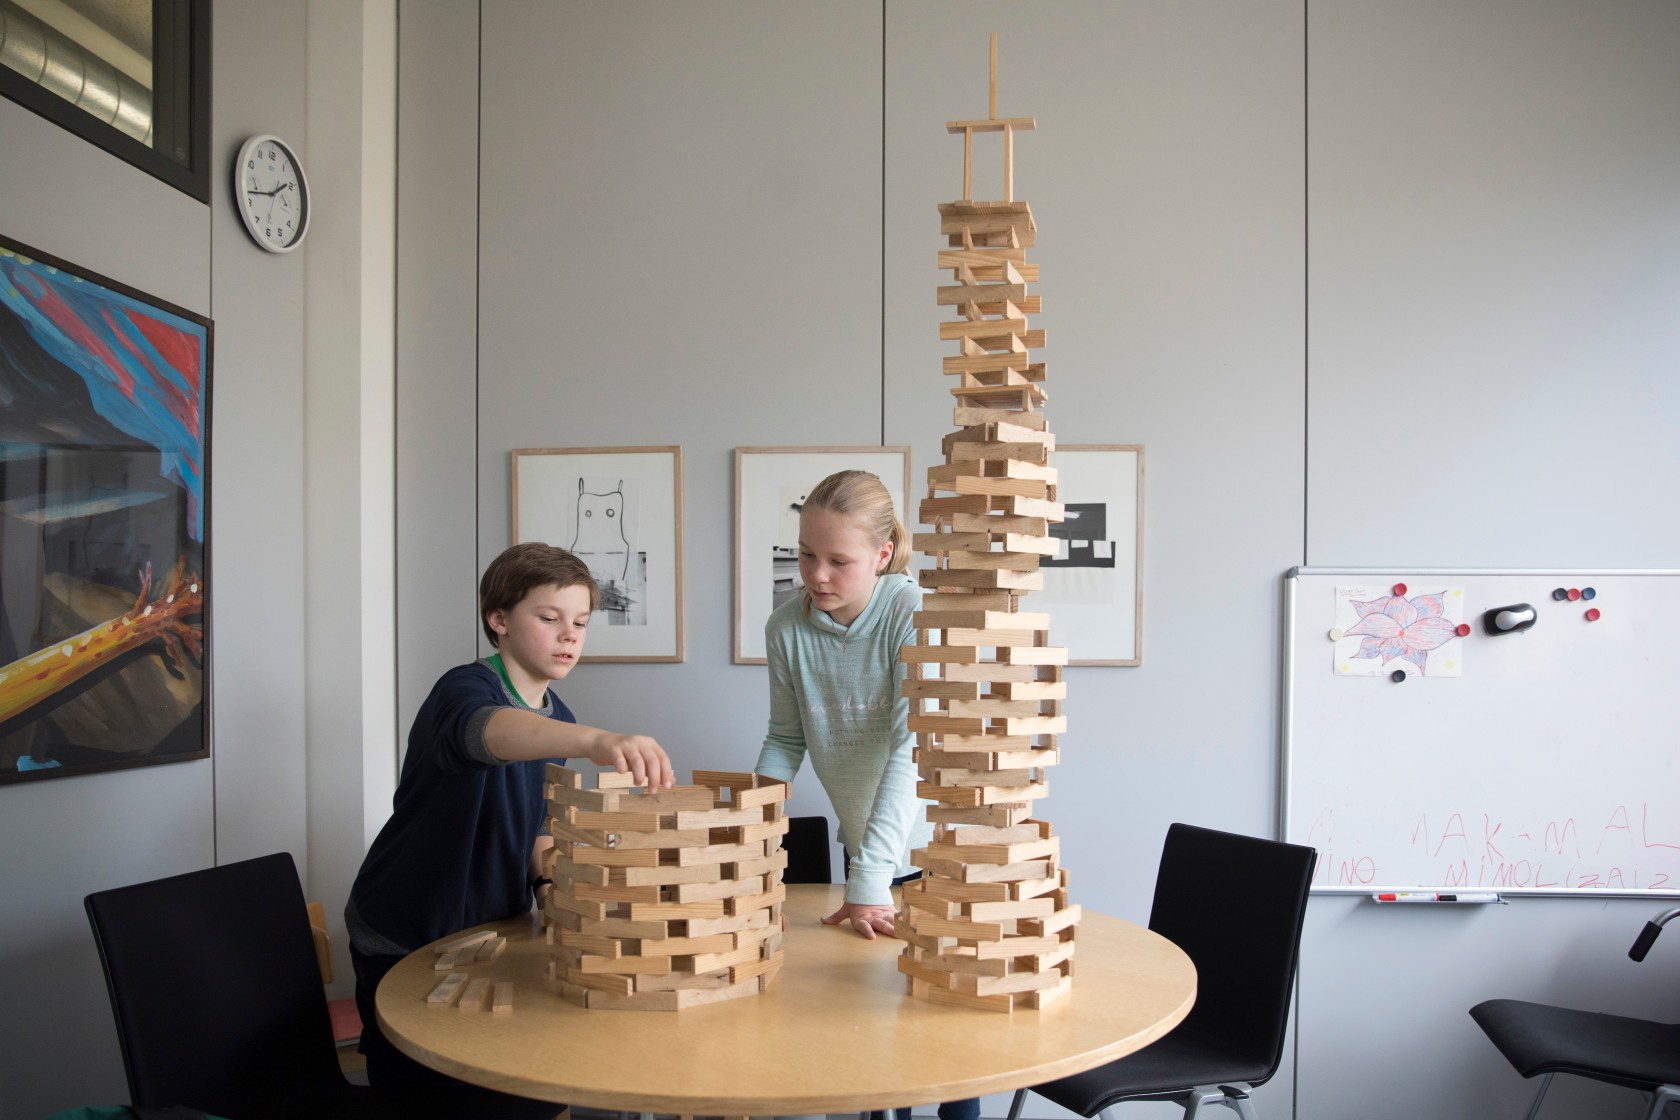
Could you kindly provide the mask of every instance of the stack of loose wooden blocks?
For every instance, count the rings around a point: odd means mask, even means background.
[[[1039,312],[1039,298],[1025,294],[1038,269],[1024,260],[1037,231],[1027,203],[965,201],[939,206],[948,247],[939,254],[939,267],[952,269],[958,284],[938,288],[938,302],[963,316],[940,325],[941,338],[959,343],[959,354],[944,360],[945,373],[957,375],[955,431],[942,441],[947,463],[929,469],[929,493],[919,517],[935,531],[915,535],[914,548],[935,560],[919,577],[927,592],[915,620],[920,644],[903,648],[923,798],[936,831],[933,842],[912,856],[925,875],[904,887],[897,931],[907,944],[898,962],[914,997],[1003,1011],[1042,1007],[1070,989],[1079,907],[1068,903],[1066,871],[1059,866],[1059,839],[1046,821],[1030,819],[1031,803],[1049,792],[1042,769],[1057,762],[1067,650],[1048,646],[1049,615],[1019,611],[1021,596],[1044,585],[1039,558],[1059,551],[1047,526],[1063,517],[1049,456],[1055,445],[1042,414],[1044,366],[1028,354],[1044,344],[1044,331],[1029,329],[1026,315]],[[1005,131],[1032,127],[1031,118],[997,121],[993,120],[950,123],[951,131]],[[965,145],[965,196],[971,181]],[[1013,189],[1006,161],[1006,197]]]
[[[667,1011],[758,994],[773,984],[782,962],[785,851],[781,846],[787,785],[747,773],[695,771],[694,785],[658,790],[637,789],[627,775],[602,773],[596,789],[584,789],[583,775],[556,764],[547,765],[550,832],[556,844],[544,860],[554,884],[544,911],[552,950],[547,979],[552,990],[587,1008]]]

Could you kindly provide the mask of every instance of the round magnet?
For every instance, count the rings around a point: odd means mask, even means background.
[[[1407,675],[1404,669],[1396,669],[1390,673],[1390,680],[1397,683],[1403,682]]]
[[[1457,626],[1455,633],[1460,637],[1467,637],[1471,632],[1471,626],[1466,623],[1462,623]]]
[[[1569,599],[1569,593],[1567,589],[1560,587],[1551,592],[1553,599],[1557,601],[1563,601]]]
[[[1397,596],[1404,596],[1407,592],[1407,585],[1403,583],[1396,583],[1392,589],[1392,593]]]
[[[1577,589],[1572,588],[1567,591],[1568,600],[1573,602],[1581,598],[1581,592]]]
[[[1329,630],[1328,635],[1333,642],[1340,641],[1344,636],[1344,630],[1338,626]]]
[[[1596,590],[1591,587],[1581,588],[1581,598],[1584,600],[1593,600],[1596,596]]]
[[[1596,608],[1589,608],[1585,613],[1585,618],[1589,621],[1597,621],[1600,617],[1600,611]]]

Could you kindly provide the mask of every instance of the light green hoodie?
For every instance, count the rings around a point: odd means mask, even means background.
[[[911,872],[910,851],[929,842],[933,833],[916,795],[917,774],[912,755],[914,740],[907,726],[909,702],[902,694],[899,648],[916,640],[912,617],[921,596],[916,580],[906,575],[881,576],[864,611],[847,627],[823,611],[806,608],[802,595],[789,600],[772,612],[765,629],[771,700],[768,732],[755,768],[758,773],[791,782],[807,753],[839,820],[839,838],[849,857],[848,903],[891,906],[890,882]]]

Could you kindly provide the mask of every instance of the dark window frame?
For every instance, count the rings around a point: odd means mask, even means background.
[[[183,165],[4,66],[0,66],[0,94],[201,202],[210,203],[212,161],[209,146],[211,75],[211,0],[153,0],[154,74],[170,69],[187,73],[186,105],[160,108],[154,93],[154,118],[168,115],[187,131],[190,162]],[[185,60],[175,57],[180,53],[161,31],[169,18],[178,18],[184,5],[189,23],[189,43]],[[160,118],[154,122],[154,138],[166,131]]]

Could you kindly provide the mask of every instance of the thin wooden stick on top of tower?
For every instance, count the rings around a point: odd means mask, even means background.
[[[989,116],[983,120],[947,121],[947,133],[961,132],[964,136],[963,183],[962,202],[972,201],[972,164],[973,138],[976,133],[1000,132],[1004,134],[1004,202],[1013,201],[1013,136],[1016,131],[1028,131],[1036,128],[1036,119],[1031,117],[1001,118],[997,117],[997,35],[992,32],[990,39]]]

